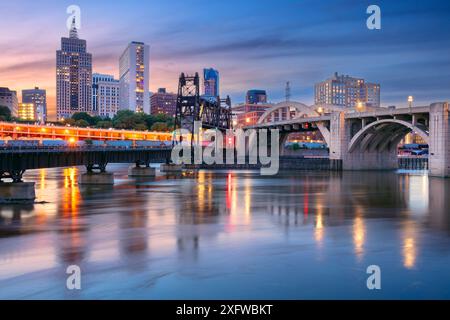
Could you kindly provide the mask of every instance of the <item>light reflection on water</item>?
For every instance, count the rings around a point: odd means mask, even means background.
[[[238,299],[243,298],[295,299],[304,298],[449,298],[450,274],[446,271],[450,260],[449,180],[430,178],[418,173],[291,173],[275,177],[260,177],[257,172],[200,172],[171,177],[159,176],[153,179],[141,180],[128,179],[126,166],[109,166],[115,173],[116,183],[114,187],[79,187],[76,180],[84,168],[71,168],[29,171],[25,179],[36,183],[37,204],[25,206],[0,206],[0,298],[121,298],[154,299],[181,298],[185,299],[210,298]],[[65,289],[66,267],[72,264],[80,265],[83,273],[81,292],[70,292]],[[383,277],[383,290],[375,293],[366,289],[366,267],[372,264],[380,265]]]

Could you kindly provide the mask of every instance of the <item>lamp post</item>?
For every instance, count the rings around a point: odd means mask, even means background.
[[[412,96],[408,96],[408,103],[410,111],[411,112],[412,112],[412,108],[414,100],[414,97]]]
[[[360,101],[358,101],[356,105],[356,107],[357,111],[362,112],[364,108],[364,106],[362,102]]]
[[[322,116],[324,112],[324,111],[323,107],[319,106],[316,111],[317,111],[317,114],[318,112],[320,116]]]

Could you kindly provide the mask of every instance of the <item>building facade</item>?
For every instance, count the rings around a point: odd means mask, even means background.
[[[253,104],[243,103],[232,107],[233,123],[233,127],[237,128],[241,128],[246,126],[257,125],[258,121],[265,111],[273,106],[273,104],[263,103]]]
[[[216,97],[220,95],[219,92],[219,72],[212,68],[208,68],[210,69],[205,69],[203,70],[204,80],[203,84],[204,86],[204,95],[207,96]]]
[[[263,104],[267,103],[267,94],[265,90],[260,90],[255,89],[247,91],[246,98],[246,103],[249,104],[256,104],[263,103]]]
[[[150,102],[151,114],[155,115],[158,114],[165,114],[169,116],[175,116],[176,111],[177,99],[177,94],[173,93],[168,93],[165,88],[159,88],[157,92],[151,95]]]
[[[93,94],[92,100],[93,102],[93,112],[101,117],[106,118],[113,118],[117,112],[119,108],[120,100],[120,86],[119,81],[115,79],[112,75],[94,73],[92,82],[93,82],[92,94]]]
[[[17,92],[5,87],[0,87],[0,106],[4,106],[9,108],[11,112],[11,115],[14,117],[18,116],[18,103]]]
[[[339,106],[343,108],[358,108],[363,109],[364,107],[375,108],[380,107],[380,85],[366,82],[364,79],[351,77],[347,75],[340,75],[336,72],[334,76],[326,80],[315,85],[315,104],[327,104]]]
[[[92,55],[87,52],[87,47],[86,40],[79,40],[74,18],[70,32],[69,38],[61,38],[61,49],[57,51],[56,75],[57,81],[56,85],[57,105],[57,120],[70,117],[77,112],[86,112],[92,114]]]
[[[120,87],[120,109],[125,110],[131,110],[135,112],[141,112],[150,113],[149,84],[149,46],[141,42],[131,42],[122,54],[119,61]]]
[[[46,90],[40,89],[37,86],[33,89],[22,90],[22,103],[27,104],[33,104],[35,108],[35,120],[43,124],[47,121],[47,109],[46,94]]]
[[[36,105],[33,103],[25,103],[23,102],[18,104],[18,116],[20,120],[31,121],[36,121],[38,120],[37,113]]]

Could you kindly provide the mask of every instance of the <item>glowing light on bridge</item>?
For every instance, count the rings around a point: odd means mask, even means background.
[[[172,134],[168,132],[161,132],[139,131],[125,130],[107,129],[71,127],[70,131],[66,126],[39,125],[23,124],[4,122],[0,122],[0,139],[7,140],[40,140],[44,139],[55,140],[65,140],[70,141],[73,137],[76,141],[81,140],[141,140],[164,141],[172,141]]]

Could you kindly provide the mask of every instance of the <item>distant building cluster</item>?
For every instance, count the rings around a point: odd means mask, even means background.
[[[380,85],[366,82],[364,79],[351,77],[347,75],[340,75],[336,72],[334,76],[326,80],[315,85],[315,104],[325,104],[339,106],[345,108],[362,108],[367,107],[376,108],[380,107]]]
[[[103,118],[113,118],[120,109],[157,115],[162,114],[175,117],[177,102],[177,94],[168,92],[163,87],[153,94],[149,93],[149,46],[142,42],[133,41],[127,46],[118,59],[119,71],[119,78],[115,79],[113,75],[92,73],[92,56],[87,50],[87,41],[79,38],[74,19],[68,36],[61,38],[61,48],[56,51],[56,112],[57,120],[63,120],[78,112],[86,112],[93,116],[99,116]],[[315,85],[315,104],[359,109],[380,107],[380,84],[367,82],[363,79],[335,73],[332,77]],[[12,116],[24,120],[45,123],[48,119],[46,90],[38,88],[22,90],[22,102],[18,101],[17,92],[3,87],[0,91],[0,105],[8,107]],[[235,105],[232,109],[234,127],[243,127],[256,124],[265,111],[274,105],[268,102],[267,90],[252,89],[247,91],[244,103]],[[203,73],[203,97],[215,99],[220,95],[220,82],[219,71],[213,68],[204,68]],[[288,89],[285,101],[289,101],[290,87]]]

